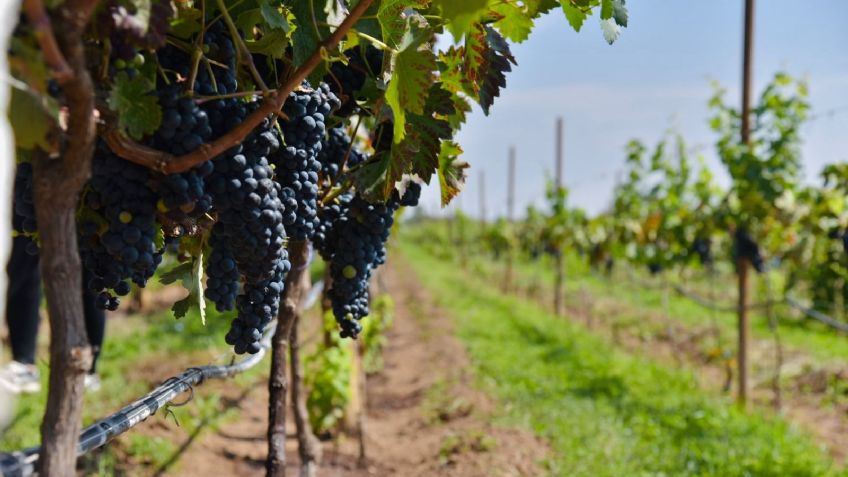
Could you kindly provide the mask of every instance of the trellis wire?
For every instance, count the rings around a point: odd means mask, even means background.
[[[180,375],[169,378],[162,384],[144,396],[113,414],[87,427],[81,432],[77,454],[81,456],[103,446],[115,437],[128,431],[154,414],[181,394],[187,391],[193,391],[193,387],[202,383],[208,379],[224,379],[247,371],[262,361],[269,348],[276,326],[276,319],[266,327],[261,343],[260,351],[255,354],[234,362],[229,365],[210,365],[186,368]],[[4,477],[24,477],[33,475],[41,446],[35,447],[9,453],[0,453],[0,474]],[[318,281],[311,288],[302,305],[304,309],[309,308],[317,302],[323,290],[323,281]]]

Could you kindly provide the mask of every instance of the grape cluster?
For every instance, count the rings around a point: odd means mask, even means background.
[[[399,206],[408,207],[415,207],[419,204],[422,188],[420,184],[416,182],[410,181],[407,184],[402,197],[397,190],[393,191],[392,200],[398,203]]]
[[[745,228],[739,227],[735,231],[734,255],[737,259],[741,257],[747,258],[757,272],[762,273],[765,269],[765,264],[758,245],[749,234]]]
[[[179,85],[173,84],[164,87],[157,92],[163,115],[160,128],[145,142],[150,146],[176,155],[180,155],[194,151],[210,139],[213,133],[207,112],[202,109],[189,97],[180,96]],[[204,178],[212,172],[213,168],[211,161],[207,161],[186,172],[160,176],[155,183],[156,191],[161,198],[157,205],[159,212],[174,222],[184,223],[189,219],[194,219],[210,211],[212,207],[212,198],[204,189]]]
[[[691,249],[694,253],[698,255],[701,264],[706,266],[712,264],[713,260],[711,249],[711,241],[709,238],[699,237],[693,241]]]
[[[352,146],[352,141],[345,128],[341,126],[328,130],[327,136],[322,146],[318,159],[321,165],[321,171],[325,180],[334,185],[344,167],[351,168],[361,163],[366,159],[365,155]]]
[[[383,51],[368,45],[364,57],[360,48],[356,47],[345,51],[348,60],[347,64],[336,62],[331,65],[329,73],[324,77],[324,81],[328,84],[333,93],[344,101],[335,115],[346,118],[358,110],[356,102],[357,94],[364,86],[367,76],[378,76],[382,70],[383,58]]]
[[[207,291],[219,309],[232,308],[232,295],[239,286],[230,267],[230,259],[244,281],[242,293],[234,301],[239,314],[232,323],[226,340],[239,353],[258,351],[258,341],[261,330],[276,314],[279,295],[283,288],[284,278],[290,267],[284,245],[286,234],[283,222],[285,209],[280,199],[282,190],[279,184],[272,180],[274,171],[268,161],[268,155],[279,148],[279,137],[270,120],[266,119],[264,123],[240,145],[212,161],[215,170],[206,178],[206,186],[213,198],[218,215],[218,221],[213,229],[212,255],[207,273],[219,279],[207,283]],[[224,109],[225,116],[243,119],[249,111],[234,105],[232,109]]]
[[[37,233],[37,222],[34,204],[33,185],[33,171],[31,163],[27,162],[23,162],[17,165],[14,183],[13,208],[13,229],[19,233],[28,234],[33,234]],[[38,255],[38,246],[35,240],[30,240],[27,244],[26,250],[30,255]]]
[[[319,249],[326,260],[330,261],[330,272],[332,279],[332,285],[328,293],[332,303],[334,314],[341,328],[341,337],[356,337],[363,327],[357,321],[369,314],[369,297],[368,286],[372,270],[385,262],[386,256],[385,244],[388,239],[393,222],[393,214],[401,205],[417,205],[420,194],[420,184],[410,183],[402,197],[395,191],[389,201],[379,204],[372,204],[355,195],[346,205],[339,204],[339,212],[343,214],[332,223],[331,229],[324,238]]]
[[[331,204],[326,204],[320,209],[318,214],[319,224],[312,239],[312,243],[315,248],[324,259],[329,262],[332,255],[332,249],[328,246],[333,242],[332,238],[336,229],[336,225],[341,218],[347,216],[349,205],[354,196],[353,193],[347,192],[334,199]]]
[[[268,279],[255,282],[246,283],[242,294],[237,297],[236,304],[238,311],[238,317],[232,322],[231,327],[225,338],[227,343],[234,346],[234,351],[238,354],[249,353],[254,354],[260,350],[262,333],[264,329],[278,313],[280,299],[284,286],[285,277],[291,268],[288,260],[281,260],[277,264],[272,277]]]
[[[92,174],[85,197],[85,208],[79,220],[80,250],[82,260],[91,277],[86,285],[91,292],[99,293],[95,301],[99,307],[111,310],[117,309],[119,302],[118,296],[127,295],[130,289],[129,279],[143,288],[163,258],[155,246],[156,229],[156,194],[148,185],[150,175],[145,168],[127,162],[113,154],[101,143],[93,159]]]
[[[228,311],[234,308],[236,297],[239,291],[240,276],[234,255],[226,241],[222,236],[220,227],[214,226],[210,234],[210,240],[211,252],[207,263],[206,272],[207,277],[205,295],[209,299],[215,303],[217,311]]]
[[[275,166],[277,180],[282,187],[282,196],[286,211],[285,223],[287,233],[292,240],[305,240],[312,236],[317,226],[318,196],[318,175],[322,167],[318,158],[325,132],[325,123],[331,112],[339,106],[339,101],[323,83],[318,89],[292,92],[283,107],[288,120],[281,120],[284,144],[270,159]]]

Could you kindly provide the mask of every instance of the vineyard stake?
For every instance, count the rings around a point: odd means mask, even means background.
[[[738,281],[738,352],[737,356],[738,368],[738,387],[737,402],[740,407],[747,408],[749,383],[748,374],[748,360],[749,322],[747,309],[748,295],[748,272],[751,263],[746,257],[739,257],[737,265]],[[754,0],[746,0],[745,7],[744,42],[742,86],[741,137],[742,142],[745,146],[750,147],[750,110],[754,15]]]

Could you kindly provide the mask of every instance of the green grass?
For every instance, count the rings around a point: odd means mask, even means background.
[[[566,320],[556,318],[530,302],[504,295],[474,274],[462,273],[455,264],[436,259],[409,239],[400,243],[401,251],[440,305],[456,319],[458,334],[466,344],[482,383],[499,398],[511,421],[523,423],[551,441],[553,457],[552,474],[560,476],[649,476],[672,475],[725,476],[801,476],[842,475],[809,437],[779,419],[739,412],[727,399],[700,389],[691,371],[669,369],[657,363],[622,352],[603,339]]]
[[[138,379],[138,366],[145,361],[158,360],[169,361],[175,356],[190,356],[194,361],[188,364],[205,364],[220,355],[227,353],[228,347],[224,342],[224,336],[230,321],[227,315],[217,313],[214,309],[207,308],[207,326],[202,326],[198,313],[194,310],[180,320],[175,320],[172,313],[168,310],[147,316],[135,316],[130,318],[110,319],[107,323],[107,333],[98,368],[102,381],[102,387],[99,391],[86,393],[83,420],[83,424],[87,425],[116,411],[124,405],[150,391],[153,387],[145,380]],[[48,369],[46,349],[42,349],[43,359],[38,363],[42,377],[42,391],[36,394],[19,396],[15,417],[11,426],[0,437],[0,450],[9,451],[38,444],[40,440],[39,428],[46,402]],[[154,378],[164,380],[170,376],[161,375]],[[244,386],[244,380],[237,380]]]

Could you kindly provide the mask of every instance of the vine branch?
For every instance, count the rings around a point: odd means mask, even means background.
[[[59,47],[53,31],[50,19],[41,0],[24,0],[22,7],[26,16],[34,30],[35,36],[41,48],[45,61],[52,71],[53,76],[60,85],[64,85],[74,77],[74,72],[68,64],[64,56]]]
[[[290,77],[263,101],[262,105],[237,126],[211,143],[203,145],[193,152],[179,156],[174,156],[165,152],[144,146],[119,133],[114,126],[115,122],[105,122],[101,125],[103,129],[102,135],[112,151],[124,159],[166,174],[184,172],[200,164],[221,154],[240,143],[269,115],[278,113],[282,108],[289,94],[307,78],[323,59],[323,52],[336,46],[370,6],[373,0],[360,0],[341,24],[310,56]]]

